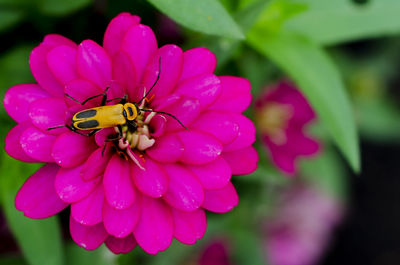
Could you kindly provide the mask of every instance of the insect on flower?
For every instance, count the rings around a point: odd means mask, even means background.
[[[126,125],[130,131],[136,131],[137,127],[135,120],[141,112],[151,112],[168,115],[176,120],[183,128],[187,129],[175,116],[169,113],[160,111],[156,111],[148,109],[143,109],[141,104],[143,100],[147,100],[147,97],[159,80],[161,69],[159,69],[159,73],[155,82],[152,86],[138,103],[133,103],[127,102],[127,96],[126,94],[122,97],[107,100],[107,92],[109,88],[108,86],[103,93],[88,98],[82,102],[81,102],[66,93],[65,96],[73,100],[79,104],[84,105],[88,102],[99,97],[102,97],[101,106],[87,109],[78,112],[73,116],[71,125],[66,124],[48,128],[47,130],[51,130],[63,127],[66,127],[74,132],[84,136],[91,136],[103,128],[117,127],[118,131],[118,138],[110,139],[108,140],[120,140],[123,136],[123,130],[122,126]],[[119,104],[111,105],[107,105],[105,104],[116,100],[120,100]],[[83,133],[78,130],[92,130],[88,133]],[[161,57],[159,60],[159,66],[161,66]]]

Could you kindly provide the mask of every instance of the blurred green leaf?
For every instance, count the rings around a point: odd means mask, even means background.
[[[25,257],[30,265],[60,265],[64,264],[64,256],[62,244],[60,228],[57,217],[53,217],[46,219],[36,220],[25,217],[22,212],[17,211],[14,204],[14,199],[18,190],[26,178],[39,168],[40,164],[29,164],[17,161],[7,155],[2,151],[0,171],[0,187],[3,209],[7,222]]]
[[[24,13],[20,10],[16,9],[0,8],[0,32],[3,31],[16,24],[24,17]]]
[[[3,265],[28,265],[22,257],[10,257],[0,256],[0,264]]]
[[[70,241],[70,243],[66,245],[66,265],[86,265],[90,264],[101,265],[111,265],[116,264],[116,258],[117,256],[113,254],[107,249],[105,245],[103,245],[96,249],[92,251],[88,251],[74,243]]]
[[[256,27],[251,32],[248,37],[249,43],[257,50],[273,61],[284,70],[298,84],[300,89],[304,92],[326,127],[329,131],[332,137],[354,170],[358,172],[360,168],[360,162],[358,140],[354,118],[350,103],[340,75],[337,69],[323,49],[307,39],[283,32],[279,34],[271,34],[263,29]]]
[[[37,4],[37,8],[43,13],[51,15],[67,15],[87,6],[93,1],[89,0],[65,0],[61,1],[57,0],[34,0]]]
[[[399,18],[400,6],[400,1],[396,0],[370,0],[363,4],[358,4],[353,1],[347,0],[321,1],[320,0],[294,0],[293,2],[303,3],[308,5],[308,10],[287,20],[284,26],[287,29],[295,31],[305,35],[318,43],[331,45],[364,38],[378,37],[400,33],[400,22]]]
[[[162,12],[167,15],[178,23],[193,30],[202,32],[207,34],[223,36],[238,39],[244,39],[244,36],[241,30],[230,15],[221,4],[218,0],[200,0],[202,1],[194,0],[147,0]]]

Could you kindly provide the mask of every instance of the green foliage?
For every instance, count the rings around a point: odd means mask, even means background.
[[[24,14],[21,10],[9,9],[1,9],[0,7],[0,32],[5,30],[21,21],[24,16]]]
[[[208,34],[223,36],[238,39],[243,39],[244,36],[239,27],[218,0],[204,0],[200,1],[196,0],[147,0],[161,11],[180,24],[191,29]]]
[[[63,15],[67,15],[80,9],[89,5],[92,1],[90,0],[65,0],[61,1],[57,0],[35,0],[38,8],[41,12],[45,14],[58,16]]]
[[[116,256],[111,253],[104,245],[101,246],[97,249],[92,251],[88,251],[72,242],[71,242],[66,245],[66,265],[86,265],[90,264],[101,265],[112,265],[116,264]]]

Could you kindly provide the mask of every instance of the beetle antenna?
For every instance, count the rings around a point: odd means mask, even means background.
[[[68,127],[65,125],[60,125],[58,126],[47,128],[47,130],[51,130],[60,128],[64,127]]]
[[[173,115],[169,113],[161,111],[157,111],[145,109],[139,109],[139,110],[147,112],[152,112],[162,114],[164,114],[169,116],[176,120],[181,126],[187,130],[189,129],[180,121]]]
[[[137,103],[138,105],[148,96],[151,91],[155,86],[159,80],[161,72],[161,56],[159,59],[159,72],[157,77],[153,85],[152,86],[142,99]]]

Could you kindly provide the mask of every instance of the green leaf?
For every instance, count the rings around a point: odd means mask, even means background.
[[[147,0],[161,11],[180,24],[193,30],[202,32],[207,34],[223,36],[238,39],[244,39],[244,36],[241,30],[230,15],[224,8],[219,1],[215,0]]]
[[[400,33],[400,22],[399,18],[400,6],[400,1],[396,0],[370,0],[365,4],[356,4],[354,1],[346,0],[322,1],[320,0],[295,0],[298,2],[308,4],[308,10],[288,20],[284,26],[285,28],[305,35],[318,43],[331,45],[353,40],[397,34]]]
[[[61,16],[63,15],[67,15],[85,7],[89,5],[92,1],[90,0],[66,0],[62,1],[56,0],[34,0],[37,2],[37,6],[39,10],[43,13],[51,15],[57,15]]]
[[[88,251],[83,248],[72,242],[66,245],[66,265],[86,265],[90,264],[101,265],[109,265],[116,264],[115,260],[117,256],[116,255],[112,255],[110,251],[103,245],[96,249],[92,251]]]
[[[20,21],[21,21],[24,16],[24,14],[21,10],[13,9],[6,9],[8,8],[1,9],[0,7],[0,31],[3,31],[16,24]]]
[[[15,160],[9,157],[3,151],[0,170],[0,187],[2,202],[2,206],[7,222],[27,261],[31,265],[63,265],[64,255],[62,245],[60,226],[56,217],[52,217],[47,219],[37,220],[25,217],[22,212],[17,211],[14,204],[14,199],[18,190],[26,178],[38,169],[39,165],[23,163]]]
[[[358,140],[354,118],[351,106],[341,77],[337,69],[323,49],[307,39],[283,32],[279,34],[269,34],[262,29],[255,27],[248,36],[249,43],[257,50],[273,61],[279,66],[295,81],[305,94],[332,137],[354,170],[358,172],[360,168],[360,164]]]

